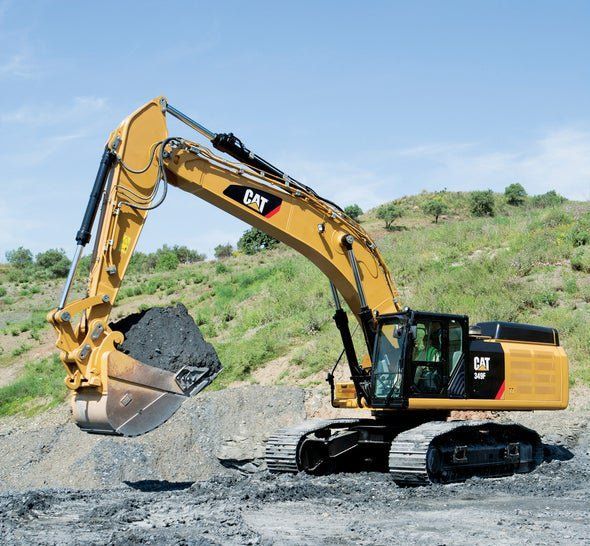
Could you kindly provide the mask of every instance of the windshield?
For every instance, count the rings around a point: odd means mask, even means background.
[[[395,319],[391,322],[382,324],[378,335],[373,362],[373,393],[374,397],[388,401],[393,398],[399,397],[401,389],[402,379],[402,367],[401,362],[403,351],[404,334],[398,338],[400,327],[404,323],[399,319]]]

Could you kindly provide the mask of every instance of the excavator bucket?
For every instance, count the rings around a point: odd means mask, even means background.
[[[105,352],[103,359],[103,371],[107,376],[107,391],[100,393],[95,389],[79,388],[73,397],[72,408],[75,421],[82,430],[92,433],[131,436],[138,436],[156,428],[168,420],[188,397],[196,395],[212,382],[221,370],[221,365],[213,347],[204,340],[198,328],[183,305],[174,307],[156,308],[129,316],[110,326],[112,330],[123,333],[125,339],[116,349]]]

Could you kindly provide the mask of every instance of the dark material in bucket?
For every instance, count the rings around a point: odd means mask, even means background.
[[[191,366],[210,369],[211,373],[219,372],[222,367],[216,352],[212,345],[205,341],[200,331],[184,305],[179,304],[171,307],[153,308],[130,315],[110,325],[112,329],[124,333],[125,341],[119,346],[119,350],[145,364],[175,373],[185,366]]]

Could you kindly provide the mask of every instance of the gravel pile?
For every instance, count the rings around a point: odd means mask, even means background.
[[[157,429],[143,436],[132,438],[92,435],[82,432],[70,419],[68,407],[62,406],[30,419],[0,419],[0,490],[20,490],[47,487],[101,488],[118,486],[125,481],[152,480],[185,481],[203,480],[218,474],[230,473],[236,468],[243,472],[255,471],[263,465],[264,440],[277,429],[298,423],[305,419],[304,391],[298,388],[249,386],[213,392],[206,391],[186,401],[172,418]]]

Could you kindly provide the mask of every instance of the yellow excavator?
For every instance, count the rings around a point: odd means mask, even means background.
[[[266,463],[273,472],[389,471],[396,483],[410,485],[461,481],[473,476],[495,477],[530,471],[543,461],[543,446],[537,433],[521,425],[491,421],[448,420],[451,410],[515,410],[564,409],[568,403],[568,360],[554,328],[497,321],[469,325],[468,316],[417,311],[403,306],[387,267],[370,236],[339,207],[249,150],[233,133],[214,133],[169,104],[165,97],[155,98],[127,117],[108,138],[76,242],[76,250],[59,304],[48,316],[58,335],[57,344],[67,374],[65,384],[72,392],[73,416],[80,429],[92,433],[134,436],[148,432],[168,420],[187,397],[197,394],[217,375],[197,362],[172,371],[148,365],[119,350],[125,335],[110,326],[109,317],[147,215],[163,201],[169,184],[204,200],[287,244],[313,262],[328,278],[335,305],[334,321],[340,333],[349,370],[345,381],[335,381],[334,369],[328,375],[333,407],[370,410],[372,417],[308,421],[274,433],[266,443]],[[86,297],[68,302],[68,295],[86,243],[98,218]],[[168,135],[166,115],[173,116],[206,138],[223,156],[194,141]],[[367,354],[357,355],[342,299],[353,314],[363,335]]]

